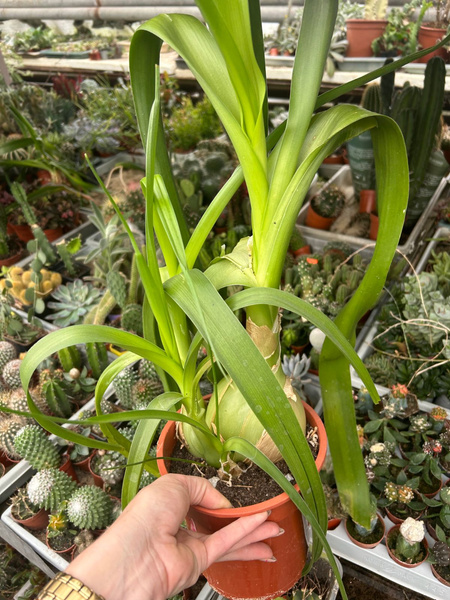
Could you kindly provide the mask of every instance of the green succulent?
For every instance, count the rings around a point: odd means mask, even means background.
[[[101,290],[88,283],[78,279],[73,282],[70,282],[65,285],[61,285],[52,293],[52,297],[55,301],[48,302],[47,306],[55,312],[47,317],[56,324],[60,328],[82,323],[85,316],[92,308],[99,304],[102,294]]]
[[[112,516],[113,502],[107,493],[95,486],[83,486],[76,490],[71,496],[67,504],[66,512],[69,519],[77,528],[92,530],[105,528],[112,523]]]
[[[62,502],[69,500],[73,493],[77,487],[77,483],[67,474],[54,468],[40,470],[30,481],[27,486],[27,493],[32,503],[51,512],[58,510]]]

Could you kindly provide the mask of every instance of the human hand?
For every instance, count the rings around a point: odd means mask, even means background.
[[[165,600],[196,582],[198,576],[214,562],[232,560],[274,560],[270,547],[261,541],[284,533],[276,523],[267,521],[268,512],[241,518],[213,534],[207,535],[180,528],[191,505],[196,505],[211,509],[231,508],[230,503],[205,478],[168,474],[141,490],[117,520],[95,543],[90,546],[69,565],[66,572],[75,577],[107,600]]]

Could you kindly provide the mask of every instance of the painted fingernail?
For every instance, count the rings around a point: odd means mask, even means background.
[[[278,533],[275,537],[277,537],[283,535],[285,532],[285,530],[281,528],[280,529]]]
[[[267,516],[271,516],[270,515],[272,511],[270,510],[267,511]]]
[[[272,558],[262,559],[261,558],[262,562],[266,562],[273,563],[277,561],[278,560],[274,557],[270,557]]]

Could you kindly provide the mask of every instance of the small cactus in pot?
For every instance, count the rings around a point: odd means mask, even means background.
[[[112,521],[113,502],[108,494],[96,486],[83,486],[77,490],[71,496],[67,504],[66,511],[69,521],[79,528],[91,530],[103,529],[110,525]]]
[[[61,462],[60,455],[57,448],[49,439],[42,428],[37,425],[27,425],[19,430],[15,437],[14,445],[18,454],[23,458],[27,460],[34,469],[39,470],[49,468],[58,468]]]
[[[430,552],[428,560],[431,564],[432,571],[436,578],[445,585],[450,586],[450,536],[447,538],[445,533],[438,525],[436,528],[437,540]]]
[[[417,520],[409,517],[402,523],[393,527],[387,534],[387,548],[391,557],[396,562],[408,567],[415,567],[422,563],[428,556],[428,545],[425,539],[425,526],[423,521]]]
[[[345,195],[336,185],[330,185],[324,189],[311,199],[305,222],[306,226],[321,229],[328,229],[341,212],[345,204]]]
[[[70,476],[63,472],[53,468],[49,469],[44,469],[38,472],[30,481],[27,486],[27,492],[31,502],[40,508],[44,508],[53,512],[58,510],[62,502],[69,499],[77,487],[77,485]]]

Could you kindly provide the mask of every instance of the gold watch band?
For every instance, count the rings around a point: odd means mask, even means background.
[[[60,572],[45,587],[36,598],[36,600],[105,600],[102,596],[96,594],[79,580],[66,573]]]

